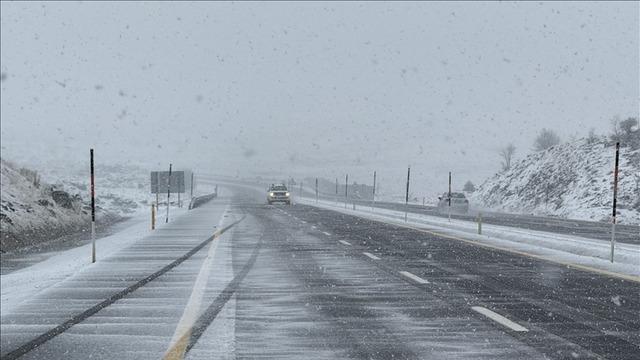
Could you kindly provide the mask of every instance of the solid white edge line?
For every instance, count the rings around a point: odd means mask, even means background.
[[[352,244],[347,241],[343,240],[339,240],[339,242],[345,245],[350,246],[352,246],[350,245]]]
[[[494,321],[515,331],[520,332],[528,332],[528,329],[510,320],[505,317],[490,310],[486,308],[478,306],[473,306],[471,309],[489,318]]]
[[[380,260],[380,258],[372,254],[367,252],[363,252],[364,255],[372,259],[373,260]]]
[[[423,284],[429,284],[429,282],[428,281],[409,272],[405,271],[400,271],[399,273],[404,276],[418,283]]]

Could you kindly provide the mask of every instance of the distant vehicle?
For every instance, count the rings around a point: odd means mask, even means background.
[[[291,198],[286,186],[283,184],[271,184],[268,190],[267,199],[268,204],[272,204],[276,202],[280,202],[285,203],[290,206],[291,202]]]
[[[464,193],[452,192],[451,195],[451,201],[450,208],[451,212],[460,213],[467,213],[469,209],[469,202]],[[446,213],[449,209],[449,193],[445,192],[443,195],[438,197],[439,201],[437,207],[438,211]]]

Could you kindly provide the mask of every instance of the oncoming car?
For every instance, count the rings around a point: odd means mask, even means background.
[[[290,206],[291,200],[290,194],[284,184],[273,184],[268,188],[267,200],[268,204],[272,204],[276,202],[281,202],[285,203]]]
[[[445,192],[443,195],[438,197],[439,201],[437,207],[439,212],[445,212],[449,211],[459,213],[467,213],[469,209],[469,201],[463,193],[453,192],[451,193],[451,197],[450,210],[449,207],[449,193]]]

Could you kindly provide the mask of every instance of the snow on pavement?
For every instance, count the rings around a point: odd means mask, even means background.
[[[315,199],[298,197],[299,202],[308,205],[315,206],[365,218],[401,225],[407,225],[427,230],[437,231],[445,236],[458,237],[490,246],[524,253],[546,260],[564,264],[591,268],[624,276],[629,276],[640,282],[640,246],[629,244],[616,243],[614,264],[609,261],[610,247],[609,242],[566,235],[488,224],[482,224],[482,235],[477,235],[477,224],[473,222],[454,219],[450,221],[445,218],[412,213],[408,213],[408,222],[404,222],[404,212],[400,211],[378,208],[359,206],[354,211],[350,206],[347,210],[340,205],[336,206],[334,202],[320,200],[317,204]]]
[[[112,235],[105,237],[96,240],[97,259],[96,264],[91,264],[91,243],[61,252],[41,262],[8,274],[0,276],[0,299],[1,307],[0,311],[3,315],[11,313],[13,309],[24,301],[77,273],[87,268],[93,267],[109,256],[141,239],[151,232],[147,214],[140,214],[128,221],[131,225]],[[170,209],[171,220],[181,216],[187,212],[187,207]],[[158,230],[171,223],[166,224],[158,220]]]

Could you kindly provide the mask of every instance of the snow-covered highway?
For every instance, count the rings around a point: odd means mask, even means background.
[[[220,197],[195,210],[187,212],[160,229],[18,305],[2,316],[2,358],[48,359],[55,358],[75,359],[282,358],[378,358],[475,358],[500,359],[587,358],[633,359],[640,351],[640,283],[571,268],[525,256],[485,248],[404,227],[308,205],[278,206],[264,205],[264,194],[246,187],[228,186]]]

